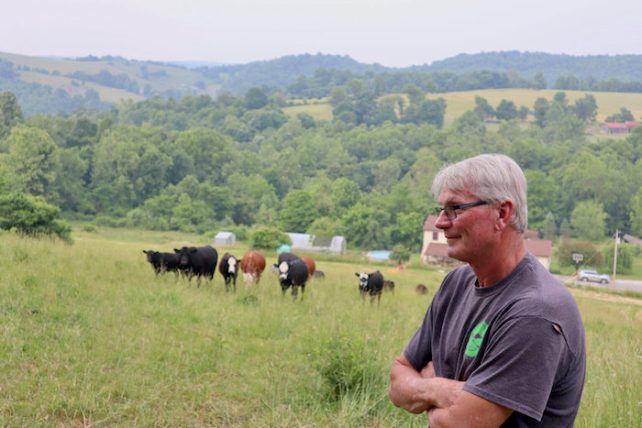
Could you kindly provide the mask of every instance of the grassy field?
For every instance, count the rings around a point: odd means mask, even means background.
[[[226,293],[218,272],[212,285],[190,286],[171,275],[155,277],[141,250],[150,248],[166,251],[185,244],[205,244],[207,239],[194,235],[101,229],[95,232],[74,232],[75,244],[21,238],[7,233],[0,234],[0,426],[133,426],[372,427],[425,426],[424,416],[413,416],[392,406],[387,399],[388,369],[420,322],[444,272],[412,266],[399,272],[386,265],[370,265],[356,253],[347,258],[318,257],[317,266],[327,274],[325,280],[312,280],[300,301],[281,296],[276,277],[268,272],[258,288],[247,289],[240,283],[236,293]],[[589,367],[587,381],[577,427],[639,427],[642,416],[642,301],[609,294],[573,289],[586,324]],[[398,285],[394,294],[384,293],[380,306],[363,303],[358,295],[354,271],[379,269]],[[429,286],[430,294],[418,297],[412,289],[420,282]],[[245,246],[217,249],[242,254]],[[276,255],[267,254],[270,264]]]
[[[557,90],[505,89],[491,89],[427,95],[430,99],[442,97],[447,101],[447,107],[444,119],[444,125],[448,126],[465,112],[475,107],[475,97],[480,96],[486,98],[491,106],[496,107],[502,99],[512,100],[518,107],[525,106],[531,109],[536,99],[541,97],[552,100]],[[586,93],[591,93],[596,99],[598,110],[597,120],[602,121],[608,116],[615,113],[619,113],[621,107],[627,107],[637,119],[642,117],[642,94],[632,93],[618,93],[571,91],[564,91],[570,104],[574,103],[576,99],[584,97]],[[329,103],[322,102],[285,108],[286,114],[295,115],[300,112],[306,112],[318,120],[332,120],[332,108]]]

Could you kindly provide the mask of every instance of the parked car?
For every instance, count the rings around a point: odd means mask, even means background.
[[[596,271],[592,270],[579,270],[577,274],[577,279],[580,281],[588,282],[588,281],[601,283],[605,284],[610,282],[610,276],[606,274],[602,274]]]

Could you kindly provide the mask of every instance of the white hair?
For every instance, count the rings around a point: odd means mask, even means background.
[[[526,179],[522,170],[516,162],[508,156],[499,154],[482,154],[444,167],[433,180],[432,191],[434,197],[438,198],[444,188],[453,191],[468,191],[482,200],[492,203],[502,202],[507,199],[512,200],[515,208],[511,224],[514,229],[521,233],[525,232],[528,222],[527,195],[527,186]]]

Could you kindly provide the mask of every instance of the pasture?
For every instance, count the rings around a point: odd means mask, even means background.
[[[541,97],[552,101],[555,93],[562,91],[566,93],[567,99],[571,105],[578,99],[583,97],[588,93],[595,97],[598,107],[597,121],[601,122],[608,116],[619,112],[621,107],[626,107],[631,111],[634,117],[638,118],[642,116],[642,94],[561,90],[505,89],[489,89],[481,90],[428,94],[427,98],[431,99],[444,98],[447,104],[444,120],[444,127],[449,126],[467,111],[474,109],[476,95],[486,98],[490,105],[496,108],[502,99],[513,101],[517,107],[526,106],[531,110],[536,99]],[[299,105],[283,109],[286,114],[293,116],[301,112],[308,113],[317,120],[332,120],[332,106],[327,102],[315,102],[305,105]]]
[[[276,275],[266,271],[259,287],[246,290],[241,281],[237,293],[226,293],[220,273],[199,288],[169,274],[156,277],[141,251],[146,248],[167,251],[188,244],[201,245],[209,242],[206,238],[167,232],[118,231],[74,232],[75,244],[68,245],[55,241],[27,239],[3,232],[0,239],[0,426],[143,426],[362,427],[425,426],[425,417],[407,414],[391,405],[387,398],[388,369],[421,320],[444,272],[416,266],[398,272],[385,265],[371,265],[356,256],[345,258],[317,257],[317,268],[325,272],[326,279],[313,279],[297,302],[281,294]],[[587,381],[576,427],[638,427],[642,421],[642,306],[640,300],[573,289],[586,325],[588,353]],[[379,270],[397,284],[394,294],[385,291],[380,306],[361,301],[354,272]],[[421,297],[413,293],[416,283],[428,284],[429,293]],[[247,247],[216,247],[241,256]],[[270,266],[277,255],[265,253]]]

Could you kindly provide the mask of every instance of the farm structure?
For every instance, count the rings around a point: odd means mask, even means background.
[[[214,244],[217,245],[234,245],[236,242],[236,237],[234,233],[230,232],[221,231],[216,234],[216,235],[214,239]]]
[[[291,249],[299,251],[320,252],[328,253],[338,255],[344,254],[346,249],[346,241],[343,236],[323,237],[318,237],[314,235],[298,233],[287,233],[292,243]]]

